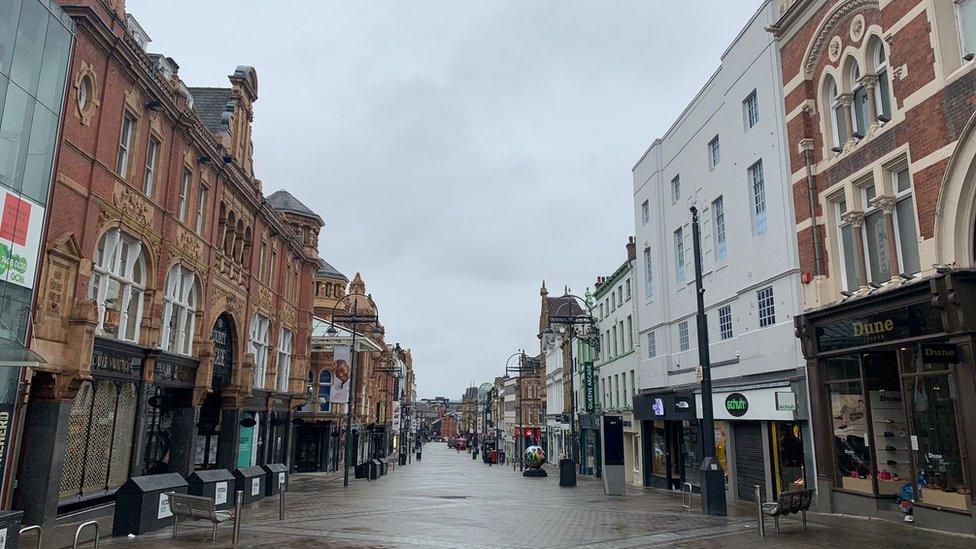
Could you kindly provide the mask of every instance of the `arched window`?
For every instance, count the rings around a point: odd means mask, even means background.
[[[870,123],[869,118],[868,96],[867,91],[861,80],[861,75],[859,67],[857,63],[852,60],[849,72],[849,86],[853,93],[852,108],[853,126],[853,132],[859,135],[855,136],[859,138],[865,136]]]
[[[332,380],[332,373],[328,370],[324,370],[319,374],[318,393],[318,411],[323,412],[329,412],[331,408],[330,399]]]
[[[162,319],[162,332],[160,343],[162,350],[188,356],[192,354],[192,345],[195,328],[196,313],[198,308],[198,294],[196,278],[193,272],[180,265],[175,265],[168,273],[165,287],[164,304]]]
[[[836,82],[833,78],[828,76],[825,88],[829,103],[830,121],[834,147],[842,147],[847,139],[847,131],[846,118],[844,112],[844,108],[839,99],[839,91]]]
[[[879,39],[875,39],[872,52],[878,81],[875,87],[876,108],[878,109],[878,115],[890,120],[891,114],[891,99],[890,86],[888,76],[888,68],[887,57],[883,42]]]
[[[254,388],[264,389],[267,366],[267,357],[269,349],[268,334],[270,327],[270,320],[266,317],[259,314],[255,314],[251,321],[250,330],[250,349],[254,357],[254,380],[253,384]]]
[[[227,216],[226,222],[224,227],[223,248],[224,254],[232,257],[235,239],[235,235],[236,215],[232,210]]]
[[[145,288],[146,262],[141,243],[138,239],[124,234],[118,228],[107,231],[100,241],[93,264],[89,292],[89,297],[97,302],[98,308],[98,322],[95,332],[100,335],[107,335],[122,340],[136,342],[138,338],[143,308],[143,295]]]

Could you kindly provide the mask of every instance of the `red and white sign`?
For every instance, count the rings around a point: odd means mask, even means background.
[[[0,279],[27,288],[33,288],[37,264],[44,217],[44,207],[24,197],[20,196],[0,186]]]

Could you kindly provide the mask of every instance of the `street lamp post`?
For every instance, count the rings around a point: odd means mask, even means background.
[[[332,309],[330,321],[330,326],[326,332],[330,337],[334,337],[339,333],[335,326],[337,322],[350,326],[352,334],[351,357],[349,387],[349,396],[347,406],[345,433],[345,453],[343,479],[343,486],[348,487],[349,462],[352,455],[351,436],[356,396],[357,347],[357,327],[362,324],[376,324],[373,330],[374,335],[380,336],[384,333],[378,325],[378,316],[374,314],[358,314],[357,302],[353,301],[351,314],[336,315],[339,304],[352,296],[360,294],[347,294],[336,302]]]
[[[575,366],[573,362],[573,342],[577,326],[592,327],[594,322],[589,304],[583,299],[571,294],[566,293],[563,297],[571,300],[561,300],[554,313],[559,313],[563,307],[569,305],[569,315],[549,314],[549,324],[556,324],[560,326],[560,335],[567,337],[570,369],[568,375],[570,383],[570,398],[571,404],[570,419],[571,437],[570,454],[567,459],[572,472],[572,478],[567,480],[565,485],[562,481],[562,470],[560,485],[576,486],[576,463],[579,441],[577,435],[576,421],[577,411],[574,373],[575,375]],[[585,305],[589,314],[575,314],[572,306],[576,304],[577,300]],[[545,335],[550,335],[554,333],[551,327],[547,326],[543,333]]]
[[[720,462],[715,457],[714,419],[711,380],[708,329],[704,306],[704,294],[702,278],[702,265],[700,243],[700,231],[697,207],[691,206],[692,219],[695,277],[695,283],[697,298],[697,333],[699,357],[701,372],[702,407],[703,425],[702,442],[704,446],[701,467],[702,488],[701,493],[702,511],[708,515],[727,516],[724,472]]]
[[[524,471],[524,461],[522,458],[522,448],[524,436],[521,419],[521,381],[522,373],[524,368],[523,363],[524,351],[520,350],[506,359],[505,370],[506,375],[512,373],[516,374],[516,425],[515,430],[517,433],[515,443],[515,450],[516,456],[512,456],[520,463],[520,470]],[[508,365],[513,357],[519,357],[519,362],[517,367],[513,368]]]

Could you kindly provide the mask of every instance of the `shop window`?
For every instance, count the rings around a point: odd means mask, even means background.
[[[65,459],[60,482],[60,497],[82,496],[102,492],[108,492],[122,485],[129,477],[129,463],[135,418],[136,393],[134,384],[106,381],[86,382],[82,384],[72,406],[65,444]]]
[[[729,473],[728,450],[730,424],[726,421],[718,420],[714,422],[715,450],[715,454],[716,458],[724,470],[726,484],[728,483]]]
[[[694,485],[700,485],[700,473],[699,469],[701,462],[702,448],[699,425],[697,420],[691,421],[686,420],[682,422],[682,456],[684,472],[684,482],[688,482]]]
[[[288,392],[288,387],[292,357],[293,337],[293,333],[289,330],[282,328],[279,335],[278,356],[277,390],[280,392]]]
[[[95,332],[100,335],[108,335],[124,341],[137,341],[143,309],[143,296],[145,289],[146,262],[140,241],[122,233],[119,229],[111,229],[104,234],[100,242],[93,263],[88,297],[95,300],[98,306],[98,322]]]
[[[253,384],[254,388],[264,389],[267,363],[267,357],[269,348],[268,339],[268,334],[270,327],[270,320],[262,315],[256,313],[251,321],[250,330],[250,350],[253,354],[254,358],[254,377]]]
[[[666,441],[665,425],[664,421],[658,420],[652,421],[651,442],[652,449],[651,468],[652,474],[663,476],[667,476]]]
[[[198,303],[198,292],[196,278],[192,271],[180,265],[176,265],[170,271],[167,278],[163,307],[161,346],[162,350],[189,356],[192,352],[192,347]]]
[[[910,482],[912,477],[909,456],[910,440],[899,380],[897,357],[894,352],[865,353],[862,357],[862,362],[868,398],[870,423],[873,429],[873,438],[872,442],[875,452],[878,495],[893,495],[899,493],[906,482]]]
[[[172,399],[166,390],[155,387],[150,390],[147,412],[149,416],[143,467],[146,475],[169,473],[169,463],[171,446],[172,418]]]
[[[914,353],[910,353],[911,360],[905,369],[910,373],[904,378],[905,394],[909,402],[911,436],[908,448],[914,455],[919,500],[924,503],[965,510],[972,493],[963,473],[964,468],[958,435],[955,381],[951,365],[925,365]]]
[[[775,490],[776,495],[784,491],[806,489],[806,479],[804,453],[801,428],[798,422],[770,422],[771,456]]]
[[[319,374],[318,387],[318,412],[329,412],[331,409],[330,397],[331,393],[332,379],[332,373],[328,370],[324,370]]]
[[[830,382],[827,386],[830,400],[836,471],[838,485],[844,489],[869,494],[873,493],[871,474],[873,469],[869,448],[869,442],[865,403],[860,381]]]

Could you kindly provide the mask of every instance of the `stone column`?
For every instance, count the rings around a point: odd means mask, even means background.
[[[850,223],[852,228],[852,234],[854,242],[856,267],[860,281],[860,289],[865,290],[869,288],[868,284],[865,258],[863,242],[863,226],[864,214],[860,211],[848,211],[842,217],[843,220]]]
[[[897,253],[896,234],[893,218],[893,213],[896,202],[894,195],[877,195],[871,202],[874,206],[878,207],[882,210],[885,226],[887,245],[887,253],[889,257],[889,263],[892,280],[900,278],[901,268]]]
[[[873,74],[868,74],[861,77],[861,82],[864,86],[867,94],[868,102],[868,107],[869,125],[873,127],[877,124],[878,108],[877,101],[875,93],[875,89],[878,84],[878,76]]]
[[[837,99],[842,108],[846,126],[847,135],[841,137],[846,141],[844,145],[846,149],[847,144],[852,143],[854,139],[853,133],[854,131],[854,126],[852,110],[853,94],[851,93],[845,93],[838,95]]]

